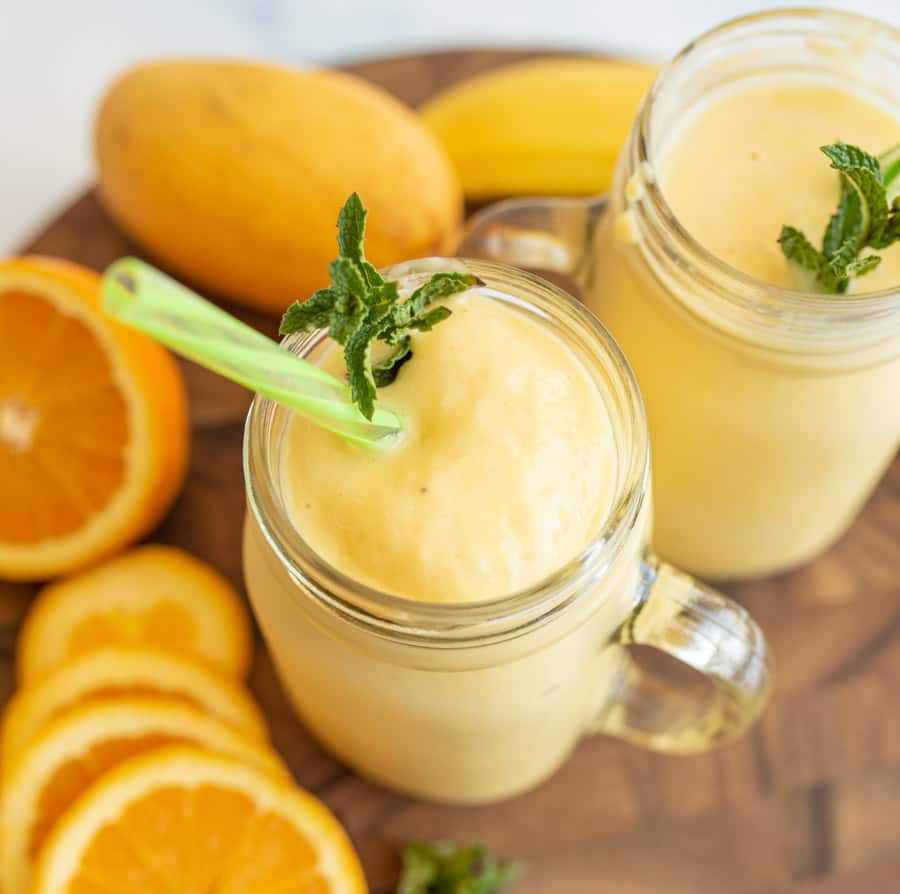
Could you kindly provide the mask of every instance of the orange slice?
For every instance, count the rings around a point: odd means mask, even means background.
[[[225,722],[254,741],[267,742],[267,731],[261,712],[243,686],[220,675],[203,665],[178,655],[147,647],[113,646],[84,654],[19,690],[7,705],[0,734],[0,765],[5,765],[43,730],[48,723],[72,706],[113,696],[162,696],[174,698],[199,708]]]
[[[27,894],[30,890],[32,865],[44,840],[65,811],[89,785],[125,759],[167,744],[188,743],[235,758],[283,780],[288,777],[272,751],[248,740],[218,720],[175,700],[147,699],[113,699],[77,707],[56,720],[4,770],[0,804],[0,867],[4,894]]]
[[[209,566],[180,549],[159,545],[145,545],[81,574],[49,586],[40,593],[26,619],[17,646],[17,664],[20,683],[28,683],[76,657],[105,646],[119,644],[148,645],[199,659],[231,677],[246,674],[251,658],[251,633],[247,614],[239,595],[225,578]]]
[[[100,276],[85,268],[48,258],[25,257],[0,261],[0,495],[0,579],[40,580],[76,570],[139,539],[156,525],[171,505],[183,481],[188,450],[186,398],[182,378],[173,357],[150,339],[108,318],[100,309]]]
[[[331,813],[313,796],[230,759],[185,748],[164,748],[125,762],[88,790],[59,824],[41,853],[32,894],[173,894],[177,892],[204,892],[208,894],[366,894],[367,888],[359,863],[346,834]]]

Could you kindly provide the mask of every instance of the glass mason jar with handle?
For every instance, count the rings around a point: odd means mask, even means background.
[[[553,331],[584,365],[608,407],[619,463],[612,508],[605,523],[581,555],[530,589],[498,599],[457,604],[423,603],[379,592],[345,576],[314,551],[290,522],[282,476],[282,450],[289,411],[257,397],[246,425],[244,464],[248,502],[244,546],[245,577],[253,607],[291,700],[306,723],[330,750],[361,772],[388,785],[427,798],[460,803],[484,802],[510,796],[537,784],[555,770],[582,736],[599,732],[665,752],[684,754],[704,751],[741,733],[760,714],[770,688],[766,641],[743,608],[656,559],[647,549],[651,509],[649,452],[645,417],[636,382],[616,344],[591,314],[566,293],[526,273],[484,262],[464,262],[483,284],[478,289]],[[641,670],[628,653],[633,642],[664,651],[707,677],[713,694],[687,692]],[[287,339],[287,348],[313,360],[319,356],[329,340],[320,332]],[[413,263],[385,273],[406,287],[417,285],[436,270],[432,260],[423,275]]]
[[[647,409],[654,461],[655,546],[663,557],[707,578],[747,577],[784,570],[811,558],[844,534],[897,450],[900,418],[900,285],[868,293],[862,277],[851,295],[811,294],[780,288],[742,273],[704,248],[679,220],[659,183],[660,161],[673,133],[713,96],[754,84],[812,82],[859,97],[897,117],[895,144],[900,140],[900,31],[856,15],[822,10],[797,10],[759,14],[731,22],[695,41],[663,69],[643,105],[621,157],[609,198],[513,200],[488,208],[472,221],[460,253],[570,274],[579,282],[585,300],[618,340],[637,375]],[[731,207],[699,177],[692,187],[708,214],[746,215],[748,209]],[[808,147],[828,184],[838,181],[815,144]],[[777,238],[779,219],[764,249],[778,254]],[[753,201],[767,202],[763,191]]]

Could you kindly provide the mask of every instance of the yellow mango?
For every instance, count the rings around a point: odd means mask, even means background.
[[[437,95],[420,110],[425,121],[447,149],[459,173],[466,196],[478,200],[518,194],[589,194],[603,191],[609,186],[618,154],[626,140],[642,98],[652,84],[657,69],[651,66],[611,59],[585,58],[546,58],[511,65],[471,77]]]
[[[203,289],[256,308],[277,312],[328,283],[327,265],[337,254],[335,221],[340,207],[352,191],[358,191],[370,213],[366,247],[370,260],[378,266],[449,251],[461,221],[462,197],[458,179],[444,150],[412,111],[384,91],[352,75],[330,70],[304,70],[240,61],[171,61],[138,66],[118,80],[103,99],[96,122],[95,143],[101,201],[118,224],[163,265]]]

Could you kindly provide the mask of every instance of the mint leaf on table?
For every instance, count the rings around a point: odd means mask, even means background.
[[[516,863],[501,864],[478,846],[460,846],[446,842],[431,843],[424,842],[407,845],[403,857],[404,865],[402,878],[397,889],[397,894],[493,894],[518,879],[522,873],[522,867]]]
[[[478,283],[474,276],[460,273],[438,273],[401,303],[396,283],[386,282],[373,265],[366,260],[364,247],[367,212],[358,194],[353,192],[341,209],[337,221],[339,256],[328,266],[333,285],[315,292],[306,302],[295,302],[284,314],[280,328],[281,335],[327,328],[331,338],[343,346],[352,399],[366,418],[372,420],[378,388],[387,386],[395,380],[401,368],[413,355],[411,333],[428,331],[451,315],[450,309],[443,306],[431,307],[433,303],[465,290]],[[385,359],[373,365],[371,348],[377,340],[395,348]]]
[[[821,250],[817,249],[802,232],[791,226],[783,226],[778,240],[785,256],[794,271],[799,286],[805,290],[835,294],[846,292],[852,279],[864,275],[877,267],[881,260],[880,256],[872,254],[860,255],[865,248],[883,249],[900,240],[900,144],[878,158],[855,146],[843,142],[820,147],[840,176],[840,197],[838,207],[830,219],[823,237]]]

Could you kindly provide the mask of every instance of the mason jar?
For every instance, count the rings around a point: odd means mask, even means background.
[[[660,555],[706,578],[741,578],[783,571],[814,557],[845,533],[895,455],[900,437],[900,283],[868,293],[862,277],[851,294],[816,294],[780,288],[741,272],[700,245],[674,213],[657,178],[661,155],[676,128],[719,92],[766,82],[810,81],[849,92],[896,115],[900,143],[900,31],[848,12],[807,9],[767,12],[735,20],[697,39],[663,68],[641,108],[621,156],[608,198],[511,200],[486,209],[472,222],[460,252],[574,276],[586,303],[612,332],[636,373],[647,409],[654,465],[654,544]],[[742,215],[698,178],[694,189],[713,215]],[[837,198],[837,179],[822,156],[822,171]]]
[[[527,590],[498,598],[473,598],[464,604],[414,601],[368,587],[346,576],[311,548],[289,518],[283,476],[283,448],[290,411],[258,396],[246,424],[244,464],[248,504],[244,544],[245,578],[251,601],[286,691],[302,719],[327,748],[356,770],[389,786],[427,798],[463,803],[492,801],[524,791],[551,775],[583,736],[600,732],[668,753],[695,753],[737,736],[760,714],[770,688],[767,649],[759,629],[741,607],[656,559],[648,549],[651,513],[650,469],[646,420],[636,382],[617,345],[593,316],[565,292],[524,272],[489,263],[464,261],[481,282],[477,290],[556,333],[583,364],[604,399],[612,423],[618,466],[611,511],[582,553]],[[702,692],[687,691],[639,667],[628,649],[633,642],[656,647],[707,676],[710,685]],[[384,271],[406,292],[429,278],[436,268],[434,260]],[[288,337],[285,347],[315,362],[330,343],[325,332]]]

